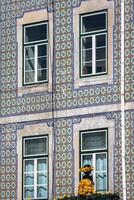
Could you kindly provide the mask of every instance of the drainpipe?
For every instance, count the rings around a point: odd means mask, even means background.
[[[121,0],[121,137],[122,141],[121,145],[122,149],[122,179],[123,195],[123,200],[126,200],[126,175],[125,170],[126,172],[125,161],[125,108],[124,91],[124,86],[125,82],[124,77],[124,11],[125,5],[124,0]]]

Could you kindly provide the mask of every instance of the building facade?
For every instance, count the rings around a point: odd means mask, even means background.
[[[77,194],[77,190],[80,178],[79,168],[88,164],[94,166],[93,178],[96,190],[102,192],[118,192],[123,200],[123,178],[126,178],[126,192],[127,200],[134,200],[134,95],[134,4],[133,0],[125,0],[124,18],[122,18],[121,0],[1,0],[0,5],[0,104],[0,200],[28,200],[28,198],[35,199],[51,200],[61,195],[68,194]],[[125,177],[122,176],[123,150],[123,130],[125,135]]]

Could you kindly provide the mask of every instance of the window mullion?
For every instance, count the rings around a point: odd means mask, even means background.
[[[96,38],[94,34],[92,37],[92,74],[95,74],[96,72]]]
[[[38,45],[35,45],[35,82],[39,81],[37,79],[37,72],[38,66],[37,68],[38,64]]]
[[[34,198],[37,198],[37,159],[34,159]]]
[[[93,166],[94,170],[93,177],[95,189],[96,189],[96,154],[95,153],[92,155],[93,159]]]

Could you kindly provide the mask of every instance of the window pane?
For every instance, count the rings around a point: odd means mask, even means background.
[[[38,59],[38,69],[48,68],[47,67],[47,58],[45,57],[41,57],[39,58]]]
[[[38,173],[37,176],[37,184],[47,184],[47,173]]]
[[[106,170],[106,166],[107,162],[106,157],[106,153],[101,153],[103,154],[97,154],[96,157],[96,171],[102,171]]]
[[[100,13],[102,14],[97,14],[93,15],[85,16],[82,17],[82,33],[87,32],[96,31],[106,29],[106,19],[105,19],[106,17],[106,13]]]
[[[37,171],[46,171],[47,169],[47,159],[38,159],[37,162]]]
[[[106,34],[102,35],[97,35],[96,38],[96,47],[106,46]]]
[[[87,62],[89,63],[83,63],[82,70],[82,75],[85,75],[92,74],[92,62]]]
[[[41,45],[38,45],[38,57],[42,56],[40,57],[45,56],[47,55],[47,45],[45,44]]]
[[[25,72],[25,83],[34,82],[35,81],[34,76],[34,71],[28,71],[30,72]]]
[[[47,138],[37,138],[39,139],[35,138],[37,139],[31,139],[25,140],[25,155],[33,155],[42,154],[46,154],[47,152]]]
[[[91,132],[83,133],[82,136],[82,150],[87,150],[106,148],[106,132],[104,131],[100,131],[102,132]]]
[[[96,50],[96,60],[99,60],[106,59],[106,49],[104,48],[99,48],[97,49]]]
[[[25,71],[30,70],[34,70],[34,66],[35,68],[34,63],[34,59],[28,59],[26,60],[25,61]]]
[[[24,197],[27,198],[34,198],[34,187],[25,187],[24,190]]]
[[[92,165],[92,155],[82,155],[82,166],[89,165],[93,166]]]
[[[106,191],[107,189],[107,177],[105,172],[103,173],[96,173],[96,190],[99,191]]]
[[[25,185],[34,185],[34,174],[32,173],[27,173],[29,174],[25,174],[25,182],[24,180]]]
[[[42,69],[44,70],[38,70],[38,81],[42,81],[47,80],[47,69]]]
[[[30,27],[25,27],[25,41],[26,43],[31,42],[33,42],[47,39],[47,24],[37,24],[39,25],[28,26]]]
[[[82,58],[83,62],[92,61],[92,50],[83,50],[82,54]]]
[[[82,38],[82,49],[91,49],[92,47],[92,37],[86,37]]]
[[[35,51],[33,46],[29,47],[25,47],[25,56],[26,60],[28,58],[34,58],[34,56],[35,52],[33,51]]]
[[[96,73],[99,73],[106,72],[106,60],[101,60],[103,61],[96,61]]]
[[[41,198],[47,198],[47,188],[44,186],[38,186],[37,189],[37,197],[41,197],[39,198],[43,197]]]
[[[25,172],[33,172],[34,170],[34,160],[25,160]]]

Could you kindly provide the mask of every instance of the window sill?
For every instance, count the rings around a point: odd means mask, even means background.
[[[74,81],[74,87],[77,88],[81,87],[82,86],[92,85],[103,84],[112,84],[113,82],[113,76],[111,76],[107,74],[106,75],[102,75],[86,77],[79,78]]]
[[[38,92],[46,92],[44,91],[48,92],[52,91],[52,84],[44,83],[40,83],[42,84],[36,84],[30,85],[22,86],[18,88],[18,96],[21,96],[25,94],[30,94]]]

